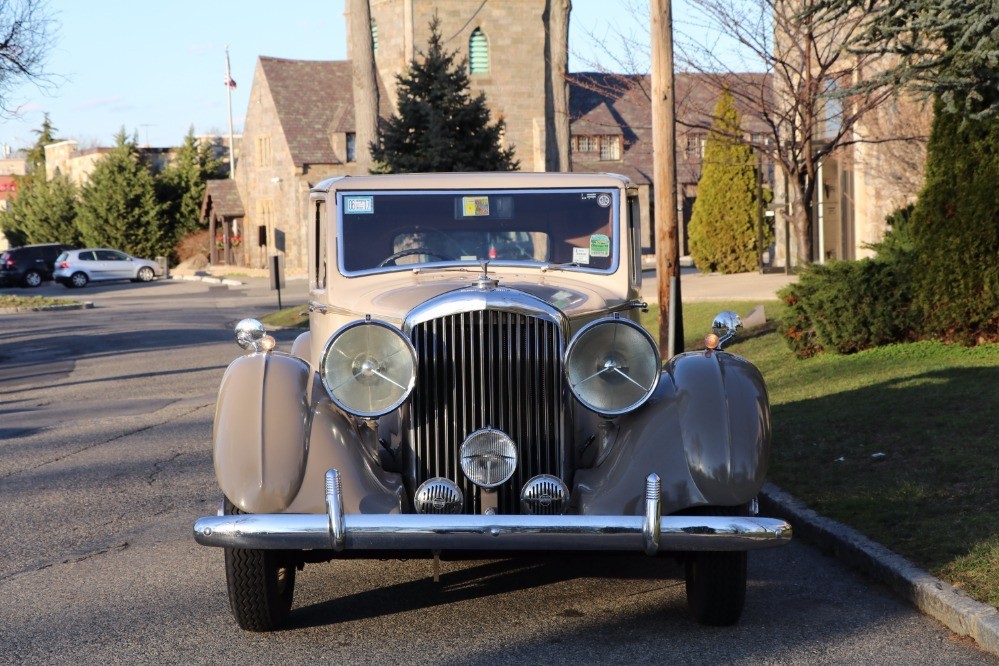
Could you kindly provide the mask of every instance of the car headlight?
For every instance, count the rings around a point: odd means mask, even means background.
[[[650,334],[631,320],[609,318],[595,321],[583,327],[571,340],[566,351],[566,374],[571,391],[585,407],[602,415],[613,416],[631,411],[642,405],[653,393],[659,380],[661,360],[658,349]]]
[[[400,331],[384,322],[365,320],[348,324],[336,332],[326,344],[320,361],[321,379],[332,400],[343,409],[355,415],[366,418],[378,417],[394,410],[404,402],[411,392],[415,383],[416,351],[412,344]]]

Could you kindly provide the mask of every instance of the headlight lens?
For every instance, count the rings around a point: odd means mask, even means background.
[[[613,416],[631,411],[642,405],[653,393],[659,380],[661,359],[655,341],[644,329],[632,321],[614,318],[595,321],[581,329],[570,342],[566,354],[566,369],[569,386],[576,397],[586,408],[603,415]]]
[[[349,324],[335,333],[326,344],[321,360],[321,376],[324,386],[335,403],[350,413],[367,418],[377,417],[392,411],[404,402],[411,392],[415,383],[416,353],[412,344],[401,332],[386,323],[367,320]]]
[[[510,479],[516,469],[517,463],[516,447],[512,439],[501,431],[490,428],[484,428],[474,432],[468,436],[461,446],[459,452],[461,468],[468,479],[477,486],[488,489],[495,488]]]

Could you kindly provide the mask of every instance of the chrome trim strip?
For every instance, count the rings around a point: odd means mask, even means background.
[[[451,315],[494,310],[547,319],[560,327],[564,340],[569,338],[569,326],[567,317],[561,311],[538,298],[520,291],[501,286],[484,290],[475,286],[471,286],[444,293],[417,306],[406,315],[402,331],[407,337],[411,336],[413,327],[421,323]]]
[[[244,514],[202,517],[194,524],[194,538],[200,545],[251,549],[390,550],[502,550],[643,551],[651,555],[663,551],[733,551],[766,548],[787,544],[792,538],[792,528],[786,521],[770,518],[727,516],[659,516],[659,477],[653,473],[647,478],[645,516],[589,516],[362,514],[343,515],[339,474],[331,469],[326,476],[327,514]]]

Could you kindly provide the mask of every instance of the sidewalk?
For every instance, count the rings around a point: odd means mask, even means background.
[[[757,300],[761,301],[777,299],[776,292],[785,286],[798,280],[796,275],[747,273],[726,275],[720,274],[703,274],[692,268],[682,268],[681,273],[681,301],[688,302],[723,300]],[[658,283],[655,270],[643,271],[642,297],[649,302],[658,302]]]

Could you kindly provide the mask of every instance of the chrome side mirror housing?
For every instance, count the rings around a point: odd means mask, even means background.
[[[735,337],[737,330],[742,328],[743,324],[740,316],[736,313],[730,310],[726,310],[719,313],[715,316],[712,325],[714,335],[718,338],[716,349],[721,350],[726,343],[730,341]]]

